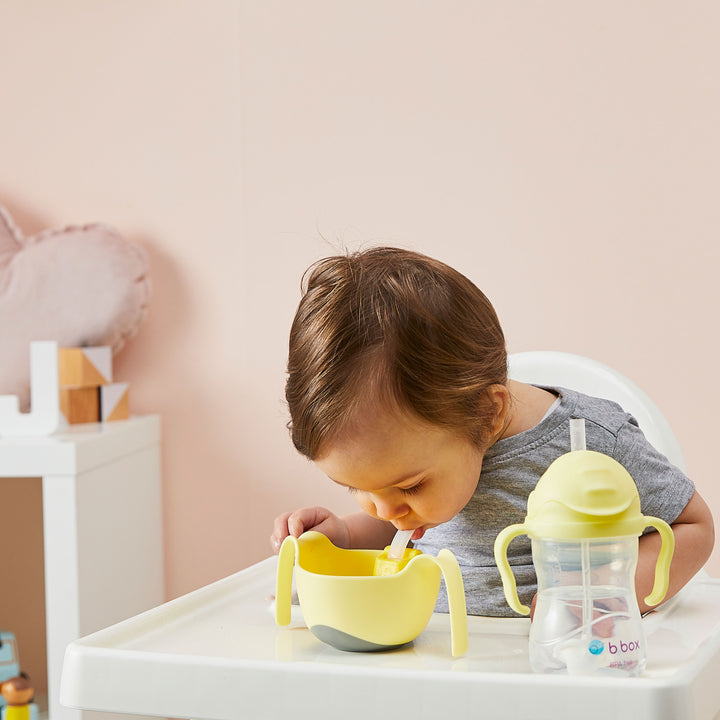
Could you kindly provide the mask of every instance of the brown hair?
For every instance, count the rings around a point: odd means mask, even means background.
[[[316,459],[323,445],[348,428],[361,401],[370,399],[410,412],[428,422],[456,432],[477,444],[485,439],[495,417],[495,409],[486,392],[490,385],[507,382],[507,360],[504,336],[493,307],[484,294],[466,277],[443,263],[414,252],[388,247],[380,247],[360,252],[325,258],[309,268],[303,279],[304,291],[290,331],[286,396],[291,418],[289,426],[295,448],[310,459]]]

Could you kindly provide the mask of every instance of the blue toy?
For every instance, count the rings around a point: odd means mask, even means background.
[[[3,682],[8,686],[12,680],[21,678],[27,681],[26,677],[20,672],[19,657],[16,638],[12,632],[0,631],[0,720],[5,720],[10,708],[12,716],[17,719],[38,720],[38,709],[31,696],[28,702],[22,705],[9,708],[5,697],[7,693],[2,689]]]
[[[0,631],[0,683],[5,681],[20,674],[19,662],[17,644],[14,634],[6,631]],[[0,695],[0,707],[6,703]]]

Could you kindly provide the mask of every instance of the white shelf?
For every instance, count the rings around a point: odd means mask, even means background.
[[[49,436],[33,437],[0,437],[0,475],[6,477],[40,477],[50,474],[56,475],[75,474],[87,471],[152,445],[160,445],[160,425],[158,416],[145,416],[123,421],[74,425],[64,431]]]
[[[79,637],[158,605],[164,600],[160,455],[160,423],[157,415],[109,423],[71,426],[67,431],[46,437],[26,438],[0,438],[0,484],[3,477],[42,477],[43,528],[49,720],[82,720],[83,712],[60,707],[59,690],[63,655],[68,644]]]
[[[275,558],[270,558],[241,572],[143,614],[71,643],[66,653],[60,701],[72,707],[168,717],[224,720],[292,717],[319,720],[365,720],[369,717],[426,719],[459,718],[558,720],[581,717],[586,720],[711,720],[720,709],[720,581],[696,578],[678,597],[644,620],[648,646],[648,670],[642,678],[587,678],[535,675],[530,672],[527,651],[528,620],[469,617],[469,650],[464,658],[451,658],[448,616],[434,615],[427,629],[410,646],[387,653],[345,653],[319,642],[299,620],[287,628],[276,628],[269,598],[274,589]]]

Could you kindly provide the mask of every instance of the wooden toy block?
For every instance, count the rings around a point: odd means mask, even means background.
[[[99,387],[100,407],[100,418],[102,422],[129,419],[129,383],[112,383]]]
[[[108,346],[60,348],[58,352],[58,362],[59,382],[60,386],[73,387],[95,387],[112,382],[112,349]]]
[[[88,387],[72,388],[64,387],[59,389],[59,396],[60,410],[64,418],[68,424],[72,424],[98,422],[100,419],[100,408],[98,387]]]

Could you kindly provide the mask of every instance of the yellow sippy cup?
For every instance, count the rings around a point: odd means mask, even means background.
[[[626,469],[610,456],[580,448],[556,459],[539,480],[535,490],[529,495],[525,523],[504,528],[495,541],[495,559],[500,571],[507,603],[520,614],[528,614],[531,609],[519,602],[515,580],[507,559],[508,544],[518,535],[526,534],[531,538],[533,559],[538,581],[537,602],[529,640],[530,663],[534,671],[544,673],[639,675],[646,666],[645,640],[634,588],[634,578],[638,554],[638,537],[647,526],[654,526],[661,535],[662,544],[656,565],[654,587],[645,602],[655,606],[665,597],[669,581],[669,568],[674,548],[674,536],[668,524],[657,518],[642,515],[636,485]]]
[[[347,550],[336,547],[325,535],[311,530],[298,538],[286,537],[279,552],[276,586],[276,622],[279,627],[290,623],[292,574],[294,566],[298,597],[305,622],[314,635],[331,646],[348,651],[375,651],[396,648],[413,640],[424,630],[432,615],[439,590],[441,574],[445,581],[450,608],[452,655],[459,656],[466,652],[468,644],[466,606],[461,572],[455,556],[449,550],[441,550],[437,557],[423,554],[418,550],[406,549],[399,561],[388,557],[388,550]]]

